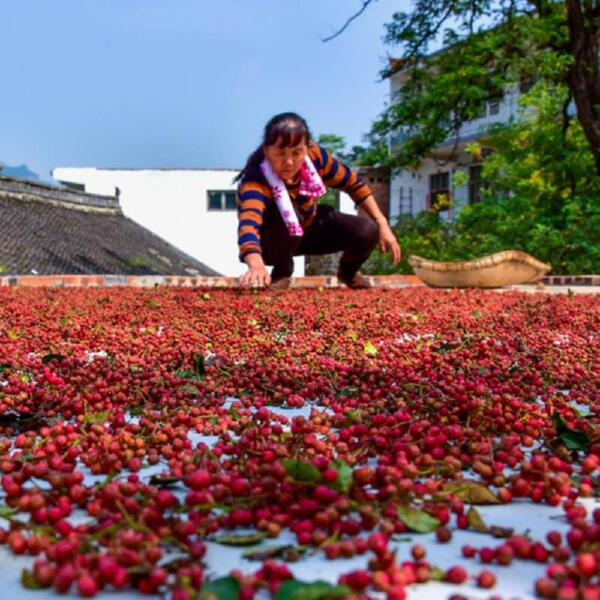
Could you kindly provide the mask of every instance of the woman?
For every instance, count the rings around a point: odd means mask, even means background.
[[[283,113],[273,117],[265,127],[262,145],[250,156],[244,168],[235,179],[240,182],[237,196],[239,221],[238,238],[240,260],[248,264],[248,270],[239,280],[242,286],[269,287],[282,290],[289,286],[294,267],[293,256],[323,254],[343,251],[338,270],[338,279],[349,287],[355,289],[370,287],[368,280],[357,271],[378,243],[382,252],[390,251],[395,263],[400,260],[400,247],[386,219],[380,211],[371,191],[358,175],[332,156],[326,149],[311,141],[309,129],[304,119],[295,113]],[[328,205],[317,203],[319,197],[326,193],[326,186],[344,191],[367,212],[371,220],[338,212]],[[268,273],[265,265],[273,265],[272,274]]]

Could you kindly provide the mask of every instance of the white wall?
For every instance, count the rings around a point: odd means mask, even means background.
[[[80,168],[57,168],[52,171],[53,177],[60,181],[84,184],[87,192],[114,196],[115,188],[120,188],[120,202],[124,214],[186,253],[223,275],[238,276],[248,268],[238,260],[237,231],[237,210],[208,211],[207,190],[235,190],[237,186],[231,182],[238,170],[189,169],[185,170],[143,170]],[[340,207],[343,212],[355,213],[353,201],[345,194],[341,194]],[[304,275],[304,257],[295,257],[295,276]]]

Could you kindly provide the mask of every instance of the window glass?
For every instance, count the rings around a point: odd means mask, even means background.
[[[215,191],[208,191],[208,206],[209,210],[221,210],[222,208],[221,196],[221,192]]]
[[[237,209],[236,194],[235,192],[226,192],[225,195],[225,209],[231,210],[232,209]]]

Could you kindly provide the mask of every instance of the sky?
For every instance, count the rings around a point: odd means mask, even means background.
[[[10,166],[24,164],[47,181],[53,167],[174,168],[239,168],[260,142],[264,124],[275,114],[290,110],[305,116],[314,136],[331,132],[345,137],[349,145],[358,144],[388,100],[388,82],[380,80],[379,73],[395,49],[383,43],[384,27],[395,11],[406,9],[408,0],[377,0],[339,36],[326,44],[321,39],[335,32],[363,3],[357,0],[0,0],[2,92],[0,102],[0,161]]]

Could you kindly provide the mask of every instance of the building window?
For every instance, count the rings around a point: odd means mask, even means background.
[[[437,211],[441,210],[445,210],[449,208],[451,200],[450,179],[450,174],[448,170],[444,172],[440,172],[430,175],[430,208]]]
[[[208,210],[237,210],[236,192],[234,191],[210,190],[207,192],[208,206]]]
[[[500,106],[500,99],[493,99],[488,102],[488,112],[489,116],[491,116],[499,114]]]
[[[482,180],[482,165],[474,165],[469,168],[469,187],[468,198],[470,205],[482,201],[484,188]]]

